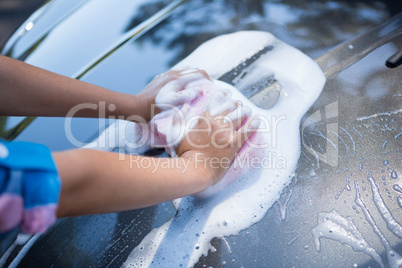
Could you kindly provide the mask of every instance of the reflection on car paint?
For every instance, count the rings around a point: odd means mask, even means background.
[[[323,127],[314,129],[318,125],[312,125],[304,132],[302,154],[292,182],[287,189],[294,191],[287,204],[286,217],[283,221],[277,208],[270,209],[264,219],[238,235],[227,237],[223,240],[214,240],[215,251],[200,259],[198,266],[261,266],[265,264],[272,266],[349,266],[376,267],[380,265],[364,254],[355,254],[350,248],[331,241],[323,243],[321,252],[316,255],[310,231],[317,224],[316,215],[334,210],[346,217],[351,216],[356,226],[381,256],[383,243],[371,238],[372,230],[368,230],[359,208],[354,202],[354,191],[348,191],[350,184],[347,180],[360,182],[363,200],[377,222],[379,228],[386,228],[381,219],[377,220],[376,208],[367,195],[367,172],[371,171],[387,206],[397,221],[401,222],[402,195],[396,189],[400,189],[400,138],[402,133],[398,125],[401,114],[380,115],[400,109],[401,94],[398,89],[401,75],[401,67],[391,70],[381,67],[389,57],[397,52],[398,39],[393,39],[390,43],[378,49],[356,64],[346,69],[328,83],[321,96],[305,117],[325,108],[328,103],[338,102],[339,117],[323,123]],[[166,21],[138,39],[128,48],[121,49],[102,62],[94,72],[89,75],[91,82],[121,90],[130,87],[139,88],[157,72],[162,72],[188,54],[204,41],[214,36],[243,29],[256,29],[271,32],[280,39],[300,49],[314,58],[327,52],[334,46],[359,34],[401,11],[398,1],[369,2],[365,1],[305,1],[299,2],[283,0],[278,2],[266,1],[223,1],[190,1]],[[157,213],[151,209],[121,213],[113,220],[109,220],[109,215],[87,217],[62,221],[46,235],[41,236],[21,262],[21,266],[70,266],[74,263],[79,266],[118,266],[125,261],[129,253],[141,240],[141,234],[150,232],[149,226],[158,227],[165,221],[167,204],[156,207]],[[22,138],[38,141],[42,135],[37,135],[50,126],[55,131],[57,124],[53,121],[47,121],[35,129],[35,122],[26,131]],[[325,158],[320,156],[331,148],[336,149],[339,153],[338,166],[330,166]],[[334,121],[347,131],[356,143],[356,156],[353,152],[353,144],[347,133],[340,129],[338,135],[342,137],[344,144],[330,130],[328,136],[326,126],[335,127]],[[388,241],[396,252],[402,252],[402,245],[400,239],[383,231]],[[59,145],[64,132],[58,131],[52,138],[39,141],[46,143],[53,141],[52,146]],[[105,19],[107,15],[96,15],[92,10],[88,15],[88,20]],[[39,19],[32,30],[22,36],[21,41],[39,29]],[[152,9],[144,8],[139,12],[146,18],[153,14]],[[66,51],[71,62],[77,59],[76,54]],[[156,5],[167,1],[148,1],[144,5]],[[372,115],[378,116],[361,121],[355,119]],[[87,123],[81,125],[80,133],[89,127]],[[71,41],[76,38],[74,32],[67,34]],[[135,18],[126,18],[127,28]],[[289,192],[285,191],[280,200],[285,200]],[[167,214],[170,218],[174,213],[172,207]],[[105,236],[98,230],[104,230],[110,234]],[[349,159],[344,143],[349,146]],[[359,51],[352,44],[349,49]],[[339,250],[341,257],[333,252]],[[40,60],[46,60],[47,54]],[[72,147],[64,145],[63,149]],[[126,60],[132,61],[131,66]]]

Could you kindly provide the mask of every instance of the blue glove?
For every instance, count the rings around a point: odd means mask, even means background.
[[[8,232],[18,227],[25,233],[42,233],[46,231],[48,227],[54,223],[56,219],[56,213],[61,183],[50,151],[47,147],[37,144],[25,142],[8,142],[0,140],[0,235]]]

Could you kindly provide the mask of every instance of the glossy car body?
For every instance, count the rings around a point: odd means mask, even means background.
[[[280,200],[268,212],[263,220],[236,236],[212,240],[217,251],[200,260],[197,266],[256,267],[381,267],[365,250],[371,248],[380,256],[385,267],[390,266],[389,255],[390,249],[402,255],[402,241],[389,226],[390,219],[378,206],[387,208],[398,225],[402,225],[401,133],[402,67],[388,68],[385,62],[402,48],[402,29],[401,16],[387,23],[392,15],[397,15],[402,9],[396,2],[336,1],[206,1],[150,1],[54,0],[47,3],[27,20],[5,46],[2,53],[52,71],[102,86],[117,91],[135,94],[140,91],[154,75],[163,72],[186,56],[204,41],[221,34],[242,30],[260,30],[269,32],[315,59],[328,71],[329,78],[322,94],[306,115],[301,125],[302,153],[291,185],[285,189]],[[120,266],[133,249],[152,228],[159,226],[175,214],[173,206],[168,202],[154,207],[118,213],[63,219],[46,234],[36,238],[23,259],[17,261],[24,267],[63,266]],[[65,133],[65,120],[57,118],[37,118],[16,139],[43,143],[54,150],[70,148],[90,140],[108,123],[102,120],[73,119],[71,133]],[[338,235],[320,233],[320,249],[315,238],[321,222],[332,221]],[[342,219],[355,226],[368,245],[359,251],[354,241],[361,241],[356,233],[347,234],[348,228],[341,226]],[[392,34],[359,39],[360,34],[373,29],[382,23],[386,23],[379,33],[392,29]],[[19,118],[9,118],[5,128],[10,129],[19,122]],[[381,200],[375,198],[377,191],[368,178],[374,178]],[[356,198],[358,191],[365,206],[359,206]],[[8,265],[18,252],[17,248],[7,261]],[[336,62],[334,71],[327,62]],[[337,45],[350,41],[336,49]]]

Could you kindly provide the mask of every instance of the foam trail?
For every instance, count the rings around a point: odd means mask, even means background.
[[[291,197],[293,193],[293,190],[289,189],[289,193],[287,194],[284,202],[283,203],[279,200],[278,199],[278,204],[280,213],[280,217],[283,222],[286,219],[287,205],[290,200]]]
[[[324,150],[320,144],[317,144],[318,149],[322,152],[320,153],[324,155],[324,159],[326,160],[325,151]]]
[[[386,254],[388,262],[388,267],[393,268],[399,268],[402,264],[402,257],[391,248],[390,244],[386,238],[376,224],[372,216],[361,198],[360,190],[359,185],[357,181],[354,182],[355,186],[356,192],[355,202],[362,210],[368,223],[370,224],[373,229],[373,230],[379,238],[383,245],[386,251]]]
[[[33,235],[24,246],[13,260],[8,267],[11,268],[16,268],[29,250],[31,248],[41,235],[40,233]]]
[[[227,240],[223,237],[224,238],[221,238],[222,241],[226,247],[230,255],[231,254],[233,253],[231,249],[230,245]]]
[[[332,140],[328,138],[320,131],[316,132],[311,132],[311,135],[314,135],[323,138],[326,142],[326,143],[331,145],[335,150],[335,151],[338,155],[339,158],[342,159],[342,157],[339,153],[339,149],[338,149],[337,145],[334,144]],[[318,156],[315,150],[313,150],[310,142],[309,142],[311,150],[309,151]],[[325,157],[326,160],[326,155],[327,155],[326,153],[322,155]],[[333,132],[332,129],[331,132]],[[319,167],[319,166],[320,165],[316,166]]]
[[[384,149],[385,149],[388,142],[389,141],[385,140],[382,145],[381,148]]]
[[[289,246],[293,244],[299,237],[301,235],[297,235],[289,241],[287,242],[287,246]]]
[[[380,116],[390,116],[394,114],[398,114],[398,113],[402,112],[402,109],[398,109],[398,110],[386,112],[374,114],[373,115],[357,118],[356,117],[356,121],[362,121],[370,119],[379,117]]]
[[[363,137],[361,133],[354,127],[353,126],[353,130],[360,136],[361,140],[363,140]]]
[[[325,238],[337,241],[342,244],[346,244],[352,247],[355,252],[362,252],[366,254],[375,260],[380,266],[380,267],[385,268],[380,256],[376,251],[376,250],[369,245],[355,225],[351,217],[343,218],[337,211],[333,210],[328,213],[322,212],[318,213],[318,224],[310,231],[314,238],[315,250],[319,253],[321,250],[320,238]]]
[[[311,160],[303,150],[302,154],[305,156],[309,163],[310,161],[311,163]]]
[[[389,230],[396,236],[401,239],[402,239],[402,227],[395,219],[388,208],[386,206],[379,192],[379,189],[374,180],[371,173],[370,173],[368,178],[367,179],[369,182],[371,186],[373,196],[373,200],[376,206],[382,217],[386,223]]]
[[[356,145],[354,140],[350,133],[345,129],[340,126],[338,127],[342,130],[347,134],[351,141],[353,146],[353,152],[356,156]]]
[[[338,199],[339,197],[345,189],[348,191],[352,190],[351,189],[349,182],[350,184],[350,179],[348,176],[346,179],[346,185],[335,195],[335,199]]]
[[[236,234],[262,219],[268,210],[279,198],[284,188],[290,184],[300,156],[301,150],[299,125],[301,118],[318,97],[325,82],[325,77],[316,63],[304,54],[280,41],[268,33],[260,32],[241,32],[219,37],[207,42],[180,63],[175,69],[185,66],[196,67],[206,70],[212,78],[216,78],[239,64],[262,47],[272,45],[273,49],[259,58],[247,72],[248,78],[263,76],[267,73],[272,73],[280,84],[283,92],[274,106],[268,110],[258,108],[233,87],[222,82],[214,82],[219,86],[229,90],[233,98],[242,102],[244,106],[250,107],[254,115],[258,115],[263,120],[256,136],[259,145],[267,141],[270,147],[256,150],[264,155],[258,157],[264,165],[253,169],[248,165],[244,166],[234,182],[217,194],[207,198],[192,196],[182,198],[178,206],[177,215],[161,227],[151,231],[133,251],[123,265],[125,267],[161,267],[193,267],[202,255],[206,255],[211,248],[210,241],[215,237],[222,237]],[[245,164],[239,161],[238,165]]]
[[[316,132],[311,132],[311,134],[322,138],[331,145],[334,149],[338,151],[338,149],[336,145],[329,139],[320,131]]]
[[[351,157],[349,153],[349,149],[350,151],[349,147],[345,142],[343,138],[334,131],[332,129],[331,132],[337,136],[341,141],[344,145],[346,149],[346,153],[347,153],[349,159]]]
[[[306,135],[304,135],[304,137],[307,141],[309,143],[309,147],[315,158],[317,166],[317,168],[320,168],[319,159],[319,157],[316,151],[314,150],[310,141]]]
[[[6,251],[0,259],[0,267],[4,267],[5,264],[9,256],[15,248],[15,247],[26,244],[27,242],[32,236],[27,234],[21,234],[23,233],[19,234],[18,235],[16,239],[12,244]],[[17,265],[19,263],[18,261]]]

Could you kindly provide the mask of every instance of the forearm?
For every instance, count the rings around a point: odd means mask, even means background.
[[[114,92],[110,90],[88,83],[56,74],[4,56],[0,56],[0,91],[2,103],[0,107],[0,115],[29,116],[49,116],[64,117],[68,115],[72,108],[80,104],[92,104],[91,108],[80,109],[75,113],[70,115],[77,117],[97,117],[122,116],[126,118],[134,114],[140,113],[143,108],[140,101],[136,96]],[[100,102],[104,102],[106,108],[104,112],[99,112],[99,106]],[[109,110],[110,103],[114,105],[115,109]]]
[[[53,154],[62,180],[62,187],[58,211],[58,217],[70,216],[117,211],[141,208],[195,193],[203,190],[212,184],[209,174],[202,166],[196,167],[193,161],[187,158],[174,159],[170,158],[148,158],[140,156],[125,156],[125,160],[118,160],[118,154],[88,150],[74,150]]]

